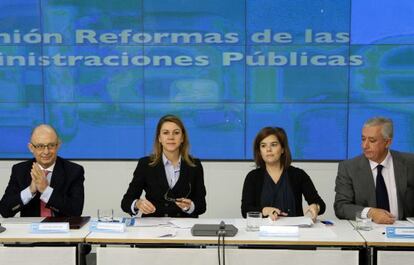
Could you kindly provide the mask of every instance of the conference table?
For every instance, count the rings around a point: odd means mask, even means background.
[[[365,241],[347,220],[336,220],[333,226],[327,226],[319,222],[309,228],[299,228],[299,235],[292,237],[263,237],[257,232],[246,232],[246,219],[226,219],[224,223],[235,225],[239,230],[235,237],[225,237],[225,259],[227,264],[258,264],[262,265],[273,264],[304,264],[308,265],[333,264],[359,264],[360,252],[366,249]],[[97,265],[120,264],[124,265],[141,263],[162,265],[169,264],[218,264],[219,249],[223,252],[222,242],[219,242],[217,236],[208,237],[204,236],[192,236],[190,227],[196,223],[209,224],[219,224],[223,219],[167,219],[158,223],[144,222],[133,227],[128,227],[124,233],[112,233],[92,232],[86,237],[85,242],[96,246],[97,260]]]
[[[89,233],[88,225],[76,230],[70,230],[69,233],[31,233],[31,224],[42,221],[43,217],[25,218],[18,217],[16,218],[0,218],[1,225],[7,229],[0,234],[0,244],[4,245],[0,247],[0,264],[49,265],[71,265],[80,264],[80,254],[81,248],[84,243],[86,237]]]
[[[359,231],[359,232],[366,242],[369,258],[370,264],[379,265],[411,264],[414,264],[414,238],[391,238],[387,237],[386,233],[386,229],[387,225],[383,225],[373,224],[373,229],[369,231]],[[406,221],[395,221],[397,222],[392,226],[397,227],[404,227],[413,226],[413,224]],[[351,221],[352,225],[356,225],[354,221]]]
[[[98,265],[116,264],[120,265],[137,264],[202,264],[218,264],[219,256],[222,263],[224,255],[227,264],[258,264],[262,265],[273,264],[302,264],[307,265],[336,264],[384,265],[393,264],[411,264],[414,259],[414,239],[404,238],[389,238],[384,234],[386,226],[376,225],[372,231],[358,231],[353,228],[354,222],[345,220],[333,220],[334,225],[325,225],[318,221],[311,228],[301,227],[297,236],[263,236],[258,232],[246,231],[246,219],[196,219],[156,218],[156,222],[148,218],[135,219],[135,225],[126,227],[125,232],[91,231],[88,224],[78,230],[71,230],[67,233],[32,233],[29,228],[33,222],[40,222],[43,218],[0,218],[0,222],[7,230],[0,234],[0,264],[69,265],[80,264],[80,251],[84,244],[90,244],[96,248],[96,260]],[[195,224],[217,224],[223,221],[238,227],[238,233],[233,237],[226,237],[224,241],[219,242],[217,236],[192,236],[190,228]],[[410,226],[408,222],[398,221],[394,226]]]

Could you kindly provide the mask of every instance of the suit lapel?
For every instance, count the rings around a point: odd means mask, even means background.
[[[372,207],[376,207],[376,202],[375,185],[373,176],[371,168],[368,159],[363,156],[361,156],[359,167],[357,170],[357,174],[358,176],[359,174],[362,179],[361,181],[363,186],[361,187],[366,187],[368,205]]]
[[[161,160],[156,166],[155,171],[156,169],[156,173],[155,176],[157,177],[157,181],[160,185],[163,191],[167,191],[169,189],[169,185],[167,179],[163,162],[163,160]]]
[[[58,157],[52,173],[51,181],[50,186],[51,187],[54,189],[59,189],[60,186],[64,184],[65,173],[63,168],[63,164],[62,160]]]
[[[182,193],[180,192],[186,193],[189,191],[189,187],[188,186],[190,182],[188,179],[188,167],[186,163],[181,158],[180,173],[180,174],[177,182],[173,189],[175,192],[176,193]]]
[[[397,192],[398,203],[398,207],[399,217],[404,216],[403,201],[404,201],[402,197],[406,192],[407,184],[407,168],[403,161],[399,156],[398,153],[391,151],[392,158],[393,162],[395,180],[396,184]]]

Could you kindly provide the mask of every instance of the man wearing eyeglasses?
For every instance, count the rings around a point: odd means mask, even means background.
[[[4,217],[14,217],[16,213],[20,212],[21,217],[76,216],[80,216],[82,212],[84,203],[84,170],[82,166],[58,157],[57,155],[61,142],[54,128],[48,125],[43,124],[38,126],[33,130],[28,147],[34,158],[30,160],[16,164],[12,168],[12,172],[8,185],[0,202],[0,214]]]

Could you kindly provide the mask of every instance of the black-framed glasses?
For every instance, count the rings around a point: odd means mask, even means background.
[[[31,142],[31,145],[37,150],[42,150],[46,149],[46,148],[50,150],[55,149],[58,145],[58,143],[54,143],[42,144],[35,144]]]
[[[176,202],[178,198],[175,198],[171,196],[170,195],[171,188],[167,188],[169,189],[165,192],[164,197],[165,200],[171,202]],[[191,192],[191,183],[188,184],[189,189],[187,193],[184,197],[180,197],[183,198],[188,198]]]

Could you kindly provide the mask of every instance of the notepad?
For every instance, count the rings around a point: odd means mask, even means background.
[[[62,222],[66,222],[69,223],[70,229],[79,229],[84,225],[90,220],[90,216],[83,216],[79,217],[75,216],[72,216],[68,217],[47,217],[40,222],[43,223],[54,223],[58,222],[58,223]]]

